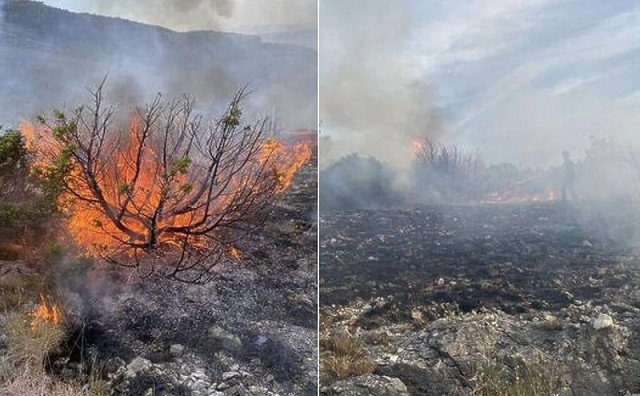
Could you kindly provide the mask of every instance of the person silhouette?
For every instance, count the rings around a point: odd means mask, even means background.
[[[564,151],[562,154],[563,158],[563,178],[561,192],[561,198],[563,202],[567,202],[567,192],[571,195],[571,200],[577,200],[577,195],[574,188],[575,180],[575,163],[570,159],[570,155],[568,151]]]

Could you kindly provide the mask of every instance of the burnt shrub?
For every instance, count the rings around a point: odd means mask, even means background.
[[[472,201],[480,199],[485,191],[485,184],[483,178],[483,173],[485,166],[478,152],[471,153],[464,150],[461,146],[438,144],[425,137],[423,141],[417,142],[414,146],[414,158],[411,173],[412,188],[422,199],[431,202],[449,202]]]

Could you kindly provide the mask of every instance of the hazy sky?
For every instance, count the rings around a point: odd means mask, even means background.
[[[545,166],[561,162],[560,153],[569,149],[579,158],[588,144],[590,136],[614,136],[618,141],[640,141],[640,3],[623,0],[454,0],[444,1],[322,0],[320,4],[321,114],[323,134],[332,136],[332,151],[326,159],[352,151],[376,155],[390,162],[407,162],[407,140],[426,134],[480,150],[489,161],[511,161],[519,164]]]
[[[275,25],[294,25],[309,28],[315,27],[317,16],[317,0],[43,0],[46,4],[73,11],[120,17],[141,22],[164,26],[176,30],[216,29],[221,30],[246,30],[255,27],[267,27]]]

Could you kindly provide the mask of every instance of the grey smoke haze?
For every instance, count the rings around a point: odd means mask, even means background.
[[[204,111],[217,114],[235,90],[247,84],[253,92],[248,101],[248,113],[258,116],[276,116],[282,128],[316,128],[316,53],[306,48],[266,44],[257,37],[226,33],[204,32],[179,33],[116,19],[74,14],[37,3],[25,1],[0,1],[4,15],[0,39],[0,124],[14,127],[17,122],[66,104],[70,107],[84,102],[87,98],[86,88],[108,75],[108,92],[110,98],[124,108],[150,100],[160,91],[167,97],[188,93],[197,98]],[[163,12],[171,15],[170,8]]]
[[[354,152],[375,157],[401,168],[409,166],[411,141],[426,135],[434,137],[439,134],[436,116],[431,107],[430,92],[427,82],[412,71],[404,55],[406,44],[416,26],[411,9],[406,1],[390,2],[381,0],[367,1],[364,8],[362,2],[354,1],[327,0],[320,3],[320,78],[321,82],[320,97],[321,130],[325,138],[322,145],[321,165],[325,166],[348,153]]]
[[[405,153],[400,145],[410,136],[421,133],[434,134],[445,142],[461,144],[470,151],[479,150],[489,163],[511,162],[520,166],[547,167],[560,164],[562,151],[569,150],[575,159],[583,158],[591,136],[604,137],[611,136],[623,144],[640,143],[640,80],[635,66],[640,58],[639,24],[640,7],[637,3],[620,0],[604,2],[593,0],[536,0],[524,1],[478,0],[371,2],[327,0],[321,2],[321,113],[323,135],[331,137],[331,152],[322,158],[328,160],[352,151],[373,155],[392,163]],[[339,75],[343,67],[347,76]]]
[[[70,10],[124,18],[140,22],[163,26],[172,29],[181,31],[200,30],[227,30],[241,27],[275,25],[304,25],[315,28],[317,0],[163,0],[45,0],[46,4]]]

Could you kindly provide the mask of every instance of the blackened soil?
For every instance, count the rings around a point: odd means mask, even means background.
[[[633,252],[635,224],[623,209],[610,203],[583,203],[569,205],[557,202],[511,205],[439,206],[400,210],[329,212],[321,214],[321,246],[320,251],[321,305],[347,305],[357,299],[393,296],[393,302],[384,308],[386,312],[369,312],[371,323],[361,323],[366,327],[375,326],[378,316],[386,316],[387,321],[409,319],[412,305],[432,306],[434,318],[438,316],[437,307],[448,303],[463,313],[489,306],[513,314],[530,310],[557,310],[576,300],[589,300],[595,303],[610,303],[640,278],[640,260]]]

